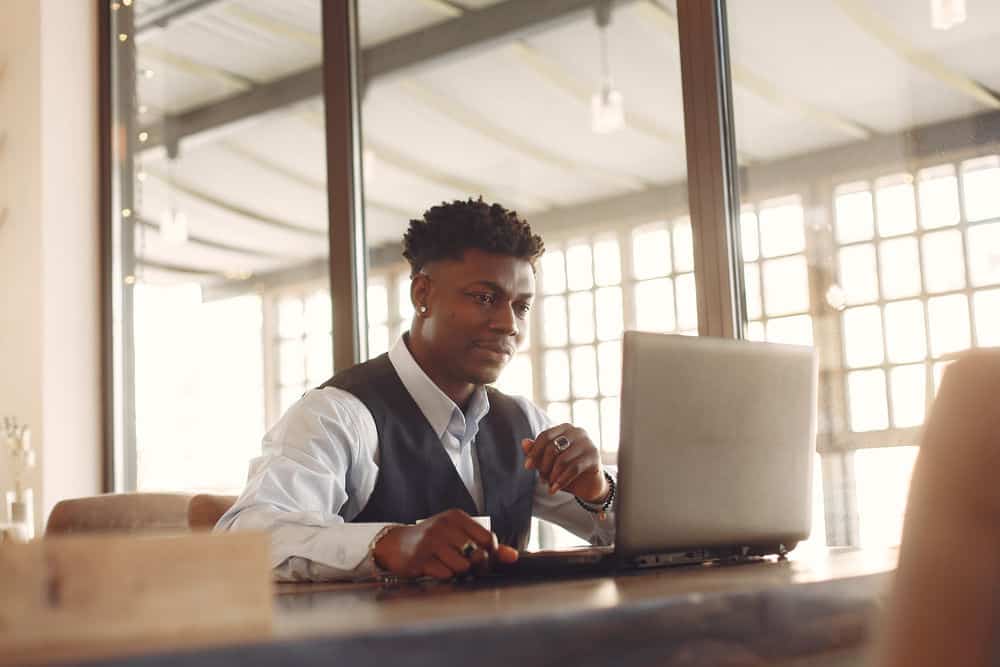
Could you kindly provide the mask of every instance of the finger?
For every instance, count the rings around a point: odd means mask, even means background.
[[[497,561],[505,563],[512,563],[517,561],[519,554],[517,550],[507,545],[500,545],[496,552]]]
[[[568,481],[578,476],[579,472],[581,459],[585,458],[585,453],[578,447],[575,451],[572,447],[556,459],[549,476],[550,493],[554,493],[560,489],[565,487]]]
[[[591,465],[584,460],[579,460],[565,472],[555,483],[556,491],[563,489],[571,488],[574,483],[582,477],[593,474],[598,473],[601,467],[596,464]]]
[[[548,447],[552,440],[574,428],[571,424],[565,423],[550,428],[543,431],[534,439],[530,452],[526,454],[532,461],[532,465],[527,467],[539,467],[545,451]]]
[[[440,561],[436,559],[430,559],[424,564],[422,572],[424,575],[432,577],[436,579],[449,579],[454,576],[453,572]]]
[[[481,525],[466,513],[462,512],[461,513],[448,516],[447,525],[450,530],[456,531],[456,535],[452,538],[457,540],[456,546],[460,548],[466,541],[470,539],[476,543],[480,548],[488,550],[492,548],[494,538],[492,532]]]
[[[547,481],[552,482],[552,469],[556,461],[564,456],[574,453],[580,449],[578,444],[587,439],[586,433],[581,429],[572,426],[560,435],[570,441],[568,447],[562,451],[558,450],[555,445],[554,439],[547,444],[542,460],[538,465],[538,469],[543,478]]]
[[[435,543],[434,552],[434,556],[450,570],[453,574],[460,574],[466,572],[470,566],[470,561],[457,550],[461,547],[458,547],[449,541],[442,540]]]

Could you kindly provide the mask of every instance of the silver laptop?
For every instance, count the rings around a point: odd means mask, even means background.
[[[616,502],[616,541],[613,549],[589,548],[524,554],[514,569],[527,573],[558,572],[561,567],[644,567],[786,553],[810,533],[812,467],[815,445],[818,361],[814,348],[786,345],[628,331],[624,334],[619,461],[619,496]]]

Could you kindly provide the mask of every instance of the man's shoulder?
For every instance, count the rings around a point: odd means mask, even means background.
[[[394,372],[387,354],[383,354],[338,372],[332,377],[317,388],[319,389],[338,388],[355,394],[376,379]]]

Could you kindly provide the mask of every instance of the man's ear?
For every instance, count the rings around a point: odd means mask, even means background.
[[[410,291],[412,304],[419,315],[426,315],[429,308],[429,301],[431,294],[431,282],[426,274],[422,273],[417,273],[411,280],[411,287]]]

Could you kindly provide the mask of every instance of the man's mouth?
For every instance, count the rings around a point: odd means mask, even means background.
[[[514,351],[513,346],[496,343],[475,343],[474,348],[482,350],[499,359],[504,359],[513,356]]]

